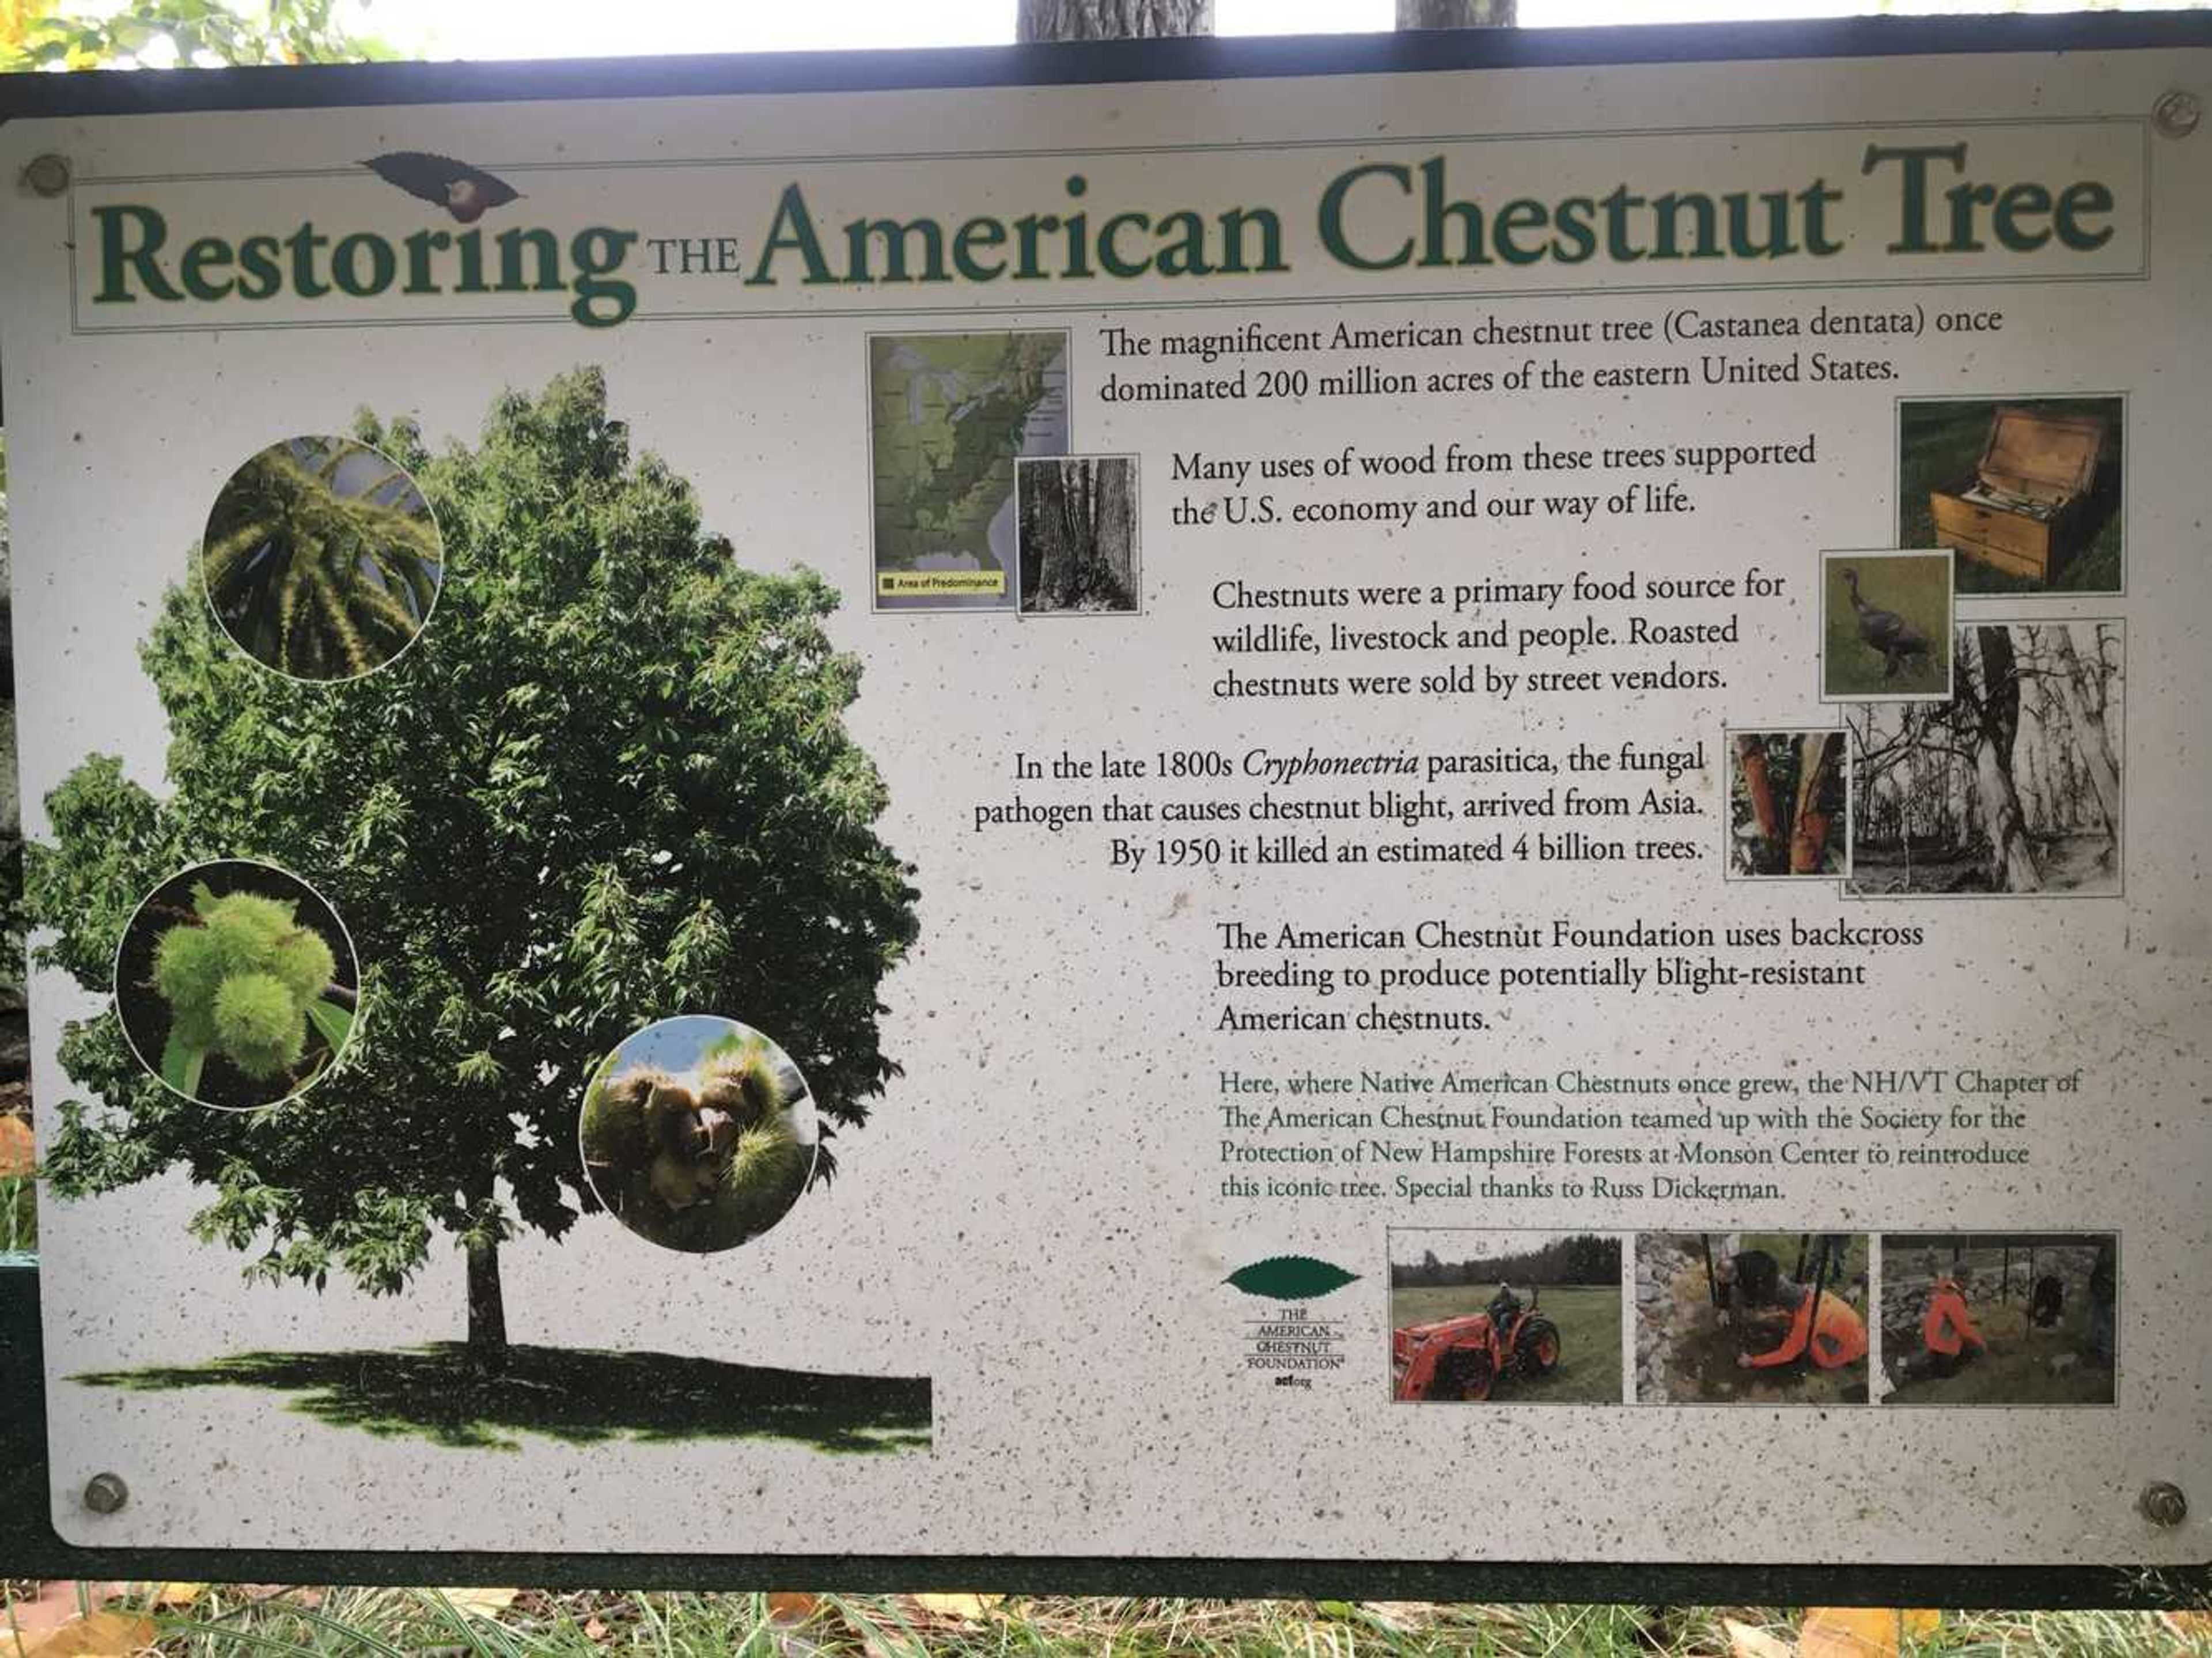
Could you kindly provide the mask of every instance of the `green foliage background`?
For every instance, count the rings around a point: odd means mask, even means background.
[[[703,533],[691,489],[651,456],[635,458],[594,369],[496,403],[478,446],[432,456],[410,423],[362,422],[358,434],[414,473],[445,530],[448,573],[434,625],[391,667],[358,682],[308,688],[266,671],[232,647],[212,622],[184,561],[143,656],[170,720],[169,796],[157,799],[109,756],[91,756],[47,797],[55,844],[32,849],[27,895],[34,921],[54,931],[39,958],[104,993],[117,938],[138,897],[180,866],[215,857],[264,857],[309,879],[346,920],[363,968],[359,1024],[342,1062],[299,1102],[263,1114],[217,1114],[169,1095],[131,1057],[112,1011],[66,1027],[60,1059],[86,1096],[60,1102],[45,1171],[64,1197],[116,1189],[178,1165],[213,1192],[194,1230],[252,1254],[251,1272],[321,1284],[334,1266],[376,1293],[401,1290],[442,1230],[477,1242],[526,1226],[559,1237],[594,1203],[580,1165],[575,1125],[587,1072],[632,1029],[669,1011],[712,1009],[773,1034],[808,1078],[824,1118],[856,1126],[896,1066],[879,1048],[878,986],[915,935],[909,872],[872,830],[886,799],[878,772],[842,726],[860,671],[823,630],[837,595],[812,572],[768,576],[740,568],[726,539]]]
[[[0,72],[130,65],[163,39],[174,46],[176,63],[190,65],[204,55],[226,65],[322,63],[391,58],[391,49],[374,38],[355,34],[337,21],[336,0],[267,0],[250,9],[221,0],[129,0],[118,6],[56,6],[48,0],[0,0]]]

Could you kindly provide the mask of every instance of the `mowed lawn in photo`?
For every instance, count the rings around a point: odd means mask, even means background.
[[[1955,580],[1960,593],[2118,592],[2124,588],[2123,399],[2021,398],[1909,402],[1899,415],[1899,546],[1907,548],[1936,546],[1930,494],[1972,478],[1989,441],[1991,423],[1999,405],[2029,408],[2039,415],[2100,417],[2106,428],[2089,504],[2089,539],[2067,556],[2048,583],[2011,574],[1961,554]]]
[[[1490,1402],[1520,1402],[1618,1404],[1623,1397],[1620,1286],[1613,1284],[1543,1286],[1535,1291],[1539,1311],[1556,1325],[1560,1332],[1561,1360],[1548,1377],[1513,1377],[1493,1390]],[[1484,1312],[1498,1288],[1494,1281],[1465,1284],[1409,1286],[1395,1289],[1391,1297],[1391,1323],[1397,1328]],[[1516,1284],[1515,1291],[1526,1303],[1531,1292]]]

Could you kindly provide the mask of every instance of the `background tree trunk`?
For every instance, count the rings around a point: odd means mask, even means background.
[[[1061,552],[1056,581],[1048,579],[1047,592],[1056,609],[1072,604],[1077,595],[1077,573],[1091,551],[1092,539],[1091,525],[1092,463],[1087,459],[1075,459],[1060,465],[1064,484],[1060,499],[1062,520],[1060,540]]]
[[[1068,582],[1069,550],[1065,537],[1064,471],[1059,465],[1041,462],[1022,468],[1020,484],[1020,559],[1023,606],[1034,610],[1054,601]]]
[[[2010,767],[2020,718],[2020,689],[2009,629],[1996,625],[1974,629],[1979,680],[1974,749],[1977,781],[1984,827],[1990,840],[1990,879],[1995,890],[2010,892],[2039,891],[2044,884],[2029,841]]]
[[[1395,26],[1400,31],[1515,26],[1517,21],[1517,0],[1395,0]]]
[[[1139,600],[1138,584],[1133,560],[1133,539],[1131,464],[1120,461],[1109,461],[1100,465],[1098,496],[1095,524],[1097,552],[1133,604]]]
[[[1023,42],[1092,40],[1212,34],[1215,29],[1214,0],[1018,0],[1017,39]]]
[[[2108,839],[2118,846],[2121,798],[2117,768],[2099,695],[2071,640],[2069,625],[2062,623],[2048,629],[2057,657],[2057,671],[2053,677],[2060,699],[2077,733],[2076,745]]]

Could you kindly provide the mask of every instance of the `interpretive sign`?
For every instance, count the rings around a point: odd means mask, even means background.
[[[2212,1556],[2212,1345],[2191,1311],[2212,1247],[2201,732],[2212,718],[2202,414],[2212,374],[2211,25],[2106,19],[2072,26],[1559,36],[674,65],[36,82],[0,133],[0,302],[31,918],[47,1478],[53,1532],[93,1549],[451,1551],[977,1562],[1806,1564],[2185,1569]]]

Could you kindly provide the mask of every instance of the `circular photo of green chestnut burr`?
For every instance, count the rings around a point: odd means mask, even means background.
[[[115,975],[117,1011],[130,1046],[142,1065],[171,1090],[202,1104],[225,1109],[256,1109],[279,1103],[303,1091],[337,1063],[350,1036],[359,1005],[359,966],[349,937],[332,908],[300,878],[267,863],[234,859],[198,865],[171,877],[139,903],[119,942]]]
[[[218,623],[237,646],[262,665],[294,678],[323,682],[347,680],[374,671],[407,649],[428,623],[443,580],[443,550],[438,526],[420,489],[404,469],[374,448],[343,436],[306,436],[271,445],[241,465],[221,489],[209,517],[198,560],[207,598]]]
[[[580,1121],[580,1154],[596,1201],[637,1235],[665,1248],[709,1254],[738,1246],[770,1230],[789,1212],[814,1177],[821,1134],[809,1087],[790,1055],[771,1038],[738,1021],[714,1016],[681,1016],[656,1021],[631,1035],[599,1063],[586,1090]]]

